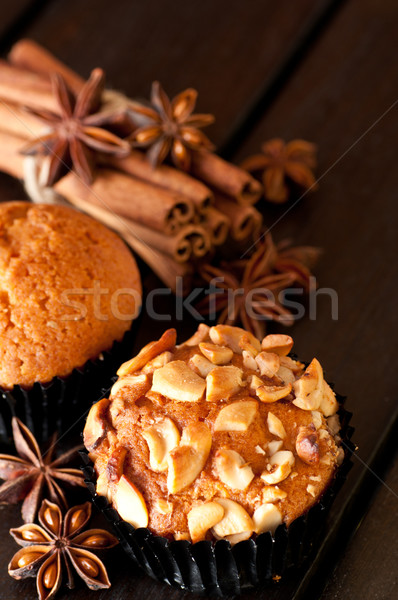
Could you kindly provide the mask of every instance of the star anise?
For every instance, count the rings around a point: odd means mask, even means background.
[[[241,167],[249,171],[261,173],[264,189],[265,199],[275,203],[283,203],[288,199],[290,190],[288,184],[292,182],[305,190],[315,190],[317,186],[313,171],[316,165],[316,146],[309,142],[299,139],[285,143],[281,138],[275,138],[264,143],[261,148],[263,154],[257,154],[247,158],[242,162]]]
[[[320,253],[319,249],[311,247],[292,247],[288,240],[275,245],[269,233],[257,246],[249,258],[227,263],[222,261],[219,268],[208,264],[201,267],[200,273],[204,280],[214,288],[199,304],[198,308],[202,315],[218,314],[218,323],[234,324],[239,323],[260,338],[264,337],[266,321],[273,320],[285,325],[292,325],[295,317],[283,304],[281,292],[295,285],[301,285],[307,292],[315,285],[310,269],[316,261]]]
[[[49,449],[46,453],[42,454],[35,438],[28,428],[17,418],[13,417],[12,424],[14,443],[19,457],[4,454],[0,454],[0,478],[6,480],[0,487],[0,502],[9,503],[16,503],[23,499],[22,510],[22,517],[25,522],[33,521],[37,512],[40,500],[46,487],[51,500],[67,508],[65,494],[56,480],[75,486],[85,487],[83,474],[79,469],[62,467],[72,460],[81,446],[74,447],[54,460],[53,455],[55,446],[56,436],[51,439]]]
[[[103,69],[94,69],[86,83],[76,97],[68,87],[60,74],[54,73],[52,78],[53,92],[59,107],[59,115],[44,109],[29,109],[31,113],[43,121],[48,128],[50,132],[33,140],[21,151],[25,154],[43,154],[49,157],[49,169],[47,185],[51,185],[63,175],[71,166],[86,184],[90,184],[94,178],[95,153],[112,154],[118,156],[126,156],[130,151],[130,146],[127,140],[123,140],[109,130],[120,117],[120,112],[114,112],[100,111],[105,79]]]
[[[212,149],[214,144],[198,129],[214,122],[214,117],[209,114],[192,114],[197,100],[197,91],[191,88],[185,90],[170,100],[163,89],[160,83],[155,81],[152,85],[151,96],[151,107],[135,102],[131,104],[132,118],[138,126],[130,138],[135,146],[149,148],[147,155],[150,162],[154,167],[161,164],[170,153],[172,161],[176,167],[186,171],[190,169],[191,157],[191,151],[205,149]]]
[[[63,565],[67,573],[67,587],[74,588],[73,568],[91,590],[96,590],[110,587],[110,582],[104,564],[92,551],[108,549],[113,547],[119,543],[114,536],[105,530],[97,529],[82,531],[91,516],[91,506],[90,502],[70,508],[63,519],[60,508],[56,504],[43,500],[38,516],[40,525],[29,523],[15,529],[11,529],[10,533],[22,548],[14,555],[9,564],[8,571],[11,576],[16,579],[22,579],[28,577],[37,577],[37,589],[40,600],[47,600],[53,597],[59,589],[62,581],[62,573]]]

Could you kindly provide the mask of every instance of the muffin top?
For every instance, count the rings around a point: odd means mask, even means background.
[[[16,384],[30,388],[36,380],[44,383],[56,376],[64,376],[111,347],[114,340],[120,340],[129,328],[140,303],[141,287],[139,272],[135,261],[127,247],[118,236],[93,219],[70,208],[50,205],[37,205],[26,202],[9,202],[0,204],[0,386],[10,389]]]
[[[171,538],[197,541],[207,538],[223,538],[235,543],[256,533],[275,529],[282,522],[288,524],[316,503],[330,483],[344,454],[338,446],[338,404],[334,393],[324,379],[321,364],[314,358],[308,367],[288,356],[294,341],[287,335],[268,335],[262,341],[240,328],[223,325],[211,327],[201,324],[193,337],[176,347],[176,330],[167,330],[158,341],[149,344],[134,358],[121,366],[109,399],[103,399],[91,408],[84,432],[84,441],[97,472],[97,493],[106,496],[124,519],[136,527],[149,527],[154,533]]]

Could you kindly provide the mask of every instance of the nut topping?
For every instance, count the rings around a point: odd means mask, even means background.
[[[228,325],[220,325],[222,324],[211,327],[209,333],[211,341],[215,344],[230,347],[234,353],[242,354],[242,349],[240,346],[240,341],[242,336],[246,336],[251,344],[260,351],[261,347],[260,343],[254,335],[241,328]]]
[[[288,463],[292,468],[295,462],[294,456],[292,452],[287,450],[283,450],[275,453],[270,459],[270,464],[273,466],[278,465],[282,465],[286,463]]]
[[[104,414],[109,405],[109,399],[104,398],[92,406],[88,414],[83,434],[83,439],[85,447],[90,451],[94,450],[95,448],[103,438],[106,433]]]
[[[254,529],[257,534],[269,531],[274,534],[276,529],[282,522],[282,514],[274,504],[270,503],[265,503],[258,507],[255,511],[253,515]]]
[[[215,470],[220,480],[225,484],[234,489],[245,490],[249,485],[254,477],[254,474],[250,466],[248,465],[240,454],[233,450],[225,448],[221,448],[216,452],[215,459]]]
[[[274,440],[268,443],[268,452],[270,456],[271,456],[277,452],[281,449],[283,445],[283,441],[281,440]]]
[[[127,449],[122,446],[118,446],[111,454],[108,460],[106,471],[107,477],[109,482],[118,482],[122,475],[123,471],[124,461],[127,453]]]
[[[239,341],[239,345],[242,350],[242,355],[244,351],[249,354],[254,358],[256,357],[259,352],[260,349],[258,344],[254,345],[251,343],[252,337],[251,339],[247,333],[246,333],[241,336],[241,337]]]
[[[137,528],[142,527],[147,527],[148,523],[148,513],[145,501],[141,493],[135,485],[123,474],[118,483],[114,500],[117,510],[121,518]]]
[[[201,354],[195,354],[189,359],[188,363],[189,367],[197,374],[204,378],[217,366],[212,363],[206,358]]]
[[[255,358],[256,361],[260,370],[261,375],[266,376],[270,378],[274,377],[278,371],[280,367],[280,360],[279,356],[275,353],[267,352],[260,352]]]
[[[272,485],[279,483],[288,477],[291,471],[291,467],[287,464],[276,466],[275,469],[269,472],[265,470],[261,475],[261,479],[267,483],[267,484]]]
[[[300,362],[295,360],[288,356],[280,356],[280,365],[290,370],[294,373],[296,374],[300,372],[301,372],[304,367],[304,364]]]
[[[230,362],[233,356],[233,351],[229,348],[225,346],[221,346],[204,342],[199,343],[199,347],[203,355],[215,365],[224,365]]]
[[[318,434],[314,425],[310,424],[309,426],[300,426],[296,440],[296,451],[298,455],[307,465],[319,464],[320,455],[318,441]]]
[[[237,401],[222,408],[218,414],[214,424],[214,431],[246,431],[252,422],[258,411],[257,401],[251,400],[244,400],[242,401]]]
[[[277,417],[271,412],[269,412],[268,415],[267,420],[268,428],[270,432],[270,433],[282,439],[286,438],[286,432],[282,423],[280,419]]]
[[[292,403],[304,410],[311,410],[311,411],[319,409],[322,398],[323,370],[318,360],[314,358],[303,374],[293,385],[293,390],[296,396]]]
[[[185,402],[196,402],[201,399],[206,388],[206,384],[205,380],[192,371],[184,361],[177,360],[171,362],[157,370],[153,373],[152,391],[159,393],[164,396],[173,400]]]
[[[153,471],[162,472],[167,470],[167,459],[169,452],[179,444],[180,440],[180,434],[178,429],[175,424],[170,418],[166,417],[161,421],[156,423],[152,426],[144,430],[142,434],[148,445],[150,454],[150,466]]]
[[[253,374],[254,375],[249,375],[247,378],[248,384],[249,382],[250,389],[255,390],[257,390],[259,387],[264,385],[264,381],[259,377],[258,376]]]
[[[316,496],[316,489],[314,485],[310,484],[308,484],[306,490],[311,496],[315,498]]]
[[[282,386],[272,386],[262,385],[256,389],[256,394],[261,401],[265,403],[272,403],[286,397],[291,391],[292,386],[289,384]]]
[[[323,391],[321,402],[319,408],[325,417],[329,417],[333,415],[337,412],[338,408],[338,403],[335,394],[326,381],[323,381],[322,393]]]
[[[280,366],[280,367],[276,374],[285,384],[292,384],[294,383],[296,379],[294,374],[292,370],[284,366]]]
[[[170,362],[173,358],[173,353],[169,351],[165,351],[160,354],[153,359],[148,362],[143,368],[143,372],[147,374],[153,373],[157,369],[165,365]]]
[[[317,430],[322,427],[323,424],[322,415],[319,411],[312,411],[312,420],[314,425]],[[339,429],[341,428],[339,426],[336,432],[336,434]]]
[[[295,405],[304,410],[309,410],[313,411],[318,409],[327,417],[336,413],[338,409],[338,403],[334,393],[328,384],[324,380],[322,368],[318,360],[314,358],[304,373],[293,385],[293,389],[295,393],[296,397],[293,401]]]
[[[112,387],[111,389],[110,396],[111,398],[115,397],[120,390],[125,387],[128,387],[129,389],[128,395],[129,401],[133,402],[137,400],[144,395],[151,388],[151,384],[147,375],[143,373],[143,374],[126,376],[118,379]]]
[[[210,327],[204,323],[200,323],[196,332],[189,339],[185,341],[183,345],[190,346],[195,346],[202,342],[208,340],[209,336]]]
[[[205,423],[197,422],[188,425],[183,431],[179,446],[170,451],[167,458],[168,462],[168,468],[167,487],[170,494],[175,494],[189,486],[193,482],[203,469],[209,455],[212,443],[212,438],[210,430]]]
[[[292,452],[288,451],[279,451],[274,454],[270,459],[271,471],[265,470],[261,475],[261,479],[267,483],[267,484],[272,485],[279,483],[288,477],[291,471],[294,464],[294,457]]]
[[[251,533],[254,529],[254,525],[253,521],[245,509],[238,503],[232,500],[224,498],[215,498],[214,501],[221,505],[224,510],[224,516],[212,529],[216,537],[220,538],[224,538],[231,535],[243,533]]]
[[[195,543],[205,538],[207,531],[220,522],[224,515],[224,508],[217,502],[212,501],[197,506],[191,509],[187,516],[190,535],[191,535],[192,543]]]
[[[238,534],[233,534],[225,536],[225,540],[229,541],[232,546],[242,541],[244,541],[250,538],[252,534],[252,531],[245,531],[247,532],[236,533]]]
[[[338,415],[336,414],[335,414],[327,418],[327,426],[330,432],[333,436],[336,436],[340,430],[340,420]],[[322,421],[321,424],[322,426]]]
[[[258,371],[258,365],[255,359],[251,353],[246,350],[242,351],[243,362],[243,366],[247,369],[253,370],[254,371]]]
[[[233,395],[239,391],[243,384],[242,378],[243,372],[240,368],[233,366],[218,366],[209,373],[206,378],[206,400],[212,402],[216,402],[229,399]]]
[[[344,450],[342,447],[339,447],[337,453],[336,462],[339,467],[342,463],[343,463],[345,455]]]
[[[264,503],[271,503],[276,502],[283,499],[287,497],[287,493],[283,490],[279,489],[277,485],[272,486],[265,486],[262,491],[262,499]]]
[[[290,336],[282,334],[271,334],[264,337],[261,344],[261,348],[267,352],[272,352],[277,354],[280,356],[286,356],[291,350],[293,346],[293,340]]]
[[[145,346],[134,358],[122,364],[117,373],[120,378],[131,374],[141,369],[150,361],[160,354],[173,348],[176,342],[176,333],[175,329],[170,329],[165,331],[159,340],[151,342]]]

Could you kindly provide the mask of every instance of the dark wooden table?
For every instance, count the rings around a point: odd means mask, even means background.
[[[358,449],[351,472],[332,510],[327,537],[317,555],[301,574],[270,588],[246,593],[241,598],[278,600],[322,598],[326,600],[398,599],[398,466],[396,462],[397,410],[396,366],[397,342],[397,251],[398,178],[397,159],[398,133],[397,4],[395,0],[295,0],[248,0],[134,1],[81,0],[14,1],[1,9],[0,44],[3,54],[21,36],[33,37],[86,77],[93,66],[104,66],[110,84],[132,96],[147,96],[152,80],[159,79],[171,95],[190,85],[199,90],[198,110],[215,114],[218,120],[209,133],[224,155],[236,162],[259,149],[261,141],[277,135],[288,139],[301,137],[318,143],[320,190],[294,205],[264,208],[265,219],[276,240],[288,236],[301,243],[323,246],[325,252],[317,272],[320,285],[336,289],[339,303],[338,319],[333,321],[327,297],[319,300],[316,318],[305,317],[292,328],[298,354],[306,360],[316,355],[339,391],[348,396],[347,408],[354,413],[355,439]],[[110,561],[111,590],[91,595],[98,600],[159,597],[169,600],[196,599],[192,594],[179,592],[157,583],[139,573],[117,549]],[[17,582],[7,577],[6,566],[16,548],[8,535],[8,528],[19,524],[19,513],[15,507],[0,507],[0,599],[35,598],[34,580]],[[0,174],[0,200],[25,197],[20,183]],[[168,324],[150,323],[144,319],[136,342],[137,348]],[[58,598],[87,598],[88,591],[80,584],[73,592],[62,591]],[[157,284],[150,274],[145,282],[147,288]],[[183,330],[188,330],[193,323],[184,323]]]

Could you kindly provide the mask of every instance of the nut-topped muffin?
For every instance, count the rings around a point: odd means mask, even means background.
[[[211,327],[201,324],[194,336],[181,345],[176,345],[176,331],[170,328],[160,339],[145,346],[137,356],[121,366],[109,399],[103,399],[91,408],[84,431],[84,440],[97,474],[97,493],[107,497],[123,519],[136,527],[148,527],[153,533],[173,539],[184,539],[196,542],[205,539],[226,539],[234,543],[266,531],[273,531],[283,522],[288,525],[318,501],[330,484],[343,455],[338,436],[339,420],[336,414],[339,406],[334,393],[324,379],[321,365],[315,357],[308,367],[288,356],[294,342],[288,335],[268,335],[261,341],[242,329],[225,325]]]

